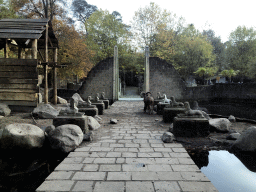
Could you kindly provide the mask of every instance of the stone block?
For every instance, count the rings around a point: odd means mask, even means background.
[[[177,114],[183,113],[185,112],[185,108],[164,108],[163,111],[163,120],[165,123],[172,122],[173,122],[174,118],[178,115]]]
[[[72,179],[73,180],[104,180],[106,173],[107,172],[76,172]]]
[[[109,172],[108,175],[107,180],[113,180],[117,181],[124,180],[131,180],[131,172]]]
[[[181,190],[177,182],[173,181],[157,181],[159,182],[154,182],[155,190],[158,191],[170,192],[177,191],[181,191]]]
[[[57,116],[57,117],[53,119],[53,125],[56,127],[67,124],[73,124],[79,126],[83,132],[84,133],[85,133],[89,132],[88,121],[88,120],[87,116],[83,115],[84,116],[79,117],[81,116]]]
[[[93,105],[97,105],[96,106],[98,109],[98,113],[99,115],[103,115],[105,107],[105,106],[103,102],[101,103],[93,103],[93,100],[91,104]]]
[[[187,192],[192,191],[218,191],[211,182],[190,182],[180,181],[178,182],[183,192],[184,191],[189,191]]]
[[[92,192],[93,190],[93,181],[78,181],[75,185],[72,191],[72,192],[77,191],[77,192],[80,191],[84,191],[86,188],[86,192]]]
[[[154,189],[153,183],[151,182],[140,182],[136,181],[138,182],[127,182],[126,185],[126,192],[136,192],[134,191],[139,192],[152,192],[156,191]]]
[[[209,121],[205,118],[188,118],[184,117],[180,118],[181,117],[176,117],[174,118],[173,129],[173,134],[177,137],[197,137],[201,136],[205,137],[209,135],[210,134],[210,130]]]
[[[157,105],[157,114],[159,115],[163,115],[164,109],[165,107],[169,105],[169,103],[165,103],[159,102]]]
[[[93,116],[98,115],[98,108],[97,107],[95,108],[79,108],[79,112],[81,112],[88,116]]]
[[[117,192],[124,192],[124,182],[96,182],[94,190],[94,192],[112,192],[110,191]]]
[[[49,180],[51,181],[46,181],[41,184],[36,190],[37,192],[46,191],[59,191],[57,192],[64,191],[70,191],[71,188],[74,183],[74,181],[61,180],[55,181],[57,180]]]

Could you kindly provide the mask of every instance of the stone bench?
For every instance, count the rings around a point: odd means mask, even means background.
[[[163,111],[163,120],[165,123],[172,122],[173,122],[174,118],[178,115],[177,114],[183,113],[185,112],[185,108],[183,107],[176,107],[172,108],[164,108]]]
[[[205,137],[209,135],[210,133],[209,129],[210,131],[209,121],[205,118],[187,117],[175,117],[173,123],[173,134],[177,137],[201,137],[199,136]]]

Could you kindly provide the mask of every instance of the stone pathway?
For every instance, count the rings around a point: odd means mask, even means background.
[[[155,119],[154,115],[143,114],[143,101],[130,102],[126,101],[117,101],[106,112],[103,124],[110,126],[110,134],[102,137],[98,141],[79,148],[69,154],[67,158],[56,167],[55,171],[48,176],[45,181],[36,191],[62,191],[111,192],[141,192],[194,191],[217,191],[216,189],[204,174],[200,171],[181,144],[177,143],[163,143],[160,138],[164,131],[158,131],[155,126]],[[119,119],[119,123],[115,125],[109,125],[109,119],[110,117]]]

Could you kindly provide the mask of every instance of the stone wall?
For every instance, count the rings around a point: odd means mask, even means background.
[[[86,80],[83,83],[78,92],[85,101],[88,96],[90,96],[94,99],[96,95],[96,93],[100,93],[105,92],[105,94],[106,98],[111,99],[113,98],[113,58],[108,58],[102,61],[92,68],[88,75]]]
[[[150,57],[149,60],[149,76],[150,74],[149,81],[149,89],[151,93],[152,93],[154,97],[157,97],[157,92],[159,92],[162,94],[166,94],[169,99],[171,95],[172,96],[173,96],[178,100],[182,99],[186,88],[185,84],[178,73],[177,72],[172,65],[161,59],[157,57]]]
[[[252,103],[256,102],[256,83],[246,83],[242,84],[228,83],[219,84],[204,86],[191,87],[187,87],[182,100],[186,100],[190,101],[194,100],[201,101],[208,101],[212,100],[225,102],[246,102],[244,103],[252,102]]]

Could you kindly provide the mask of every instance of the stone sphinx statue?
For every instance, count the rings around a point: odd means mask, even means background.
[[[107,100],[107,98],[105,98],[105,92],[102,92],[101,97],[102,100]]]
[[[78,112],[77,104],[77,101],[75,99],[71,98],[70,99],[70,106],[65,108],[62,108],[59,113],[60,116],[76,116],[83,115]]]
[[[170,98],[172,107],[182,107],[185,105],[181,102],[178,102],[176,101],[174,96],[171,96]]]
[[[165,93],[162,97],[160,93],[161,92],[157,92],[157,99],[160,99],[158,100],[163,99],[164,99],[164,97]]]
[[[76,107],[81,108],[95,108],[95,106],[92,106],[91,103],[90,98],[91,100],[91,96],[88,96],[87,99],[87,101],[80,101],[78,102],[78,106]]]
[[[179,114],[176,116],[181,117],[187,117],[192,118],[190,117],[199,118],[204,118],[204,116],[202,112],[203,111],[197,110],[192,110],[190,107],[190,106],[189,102],[185,102],[184,105],[185,109],[185,113]]]

